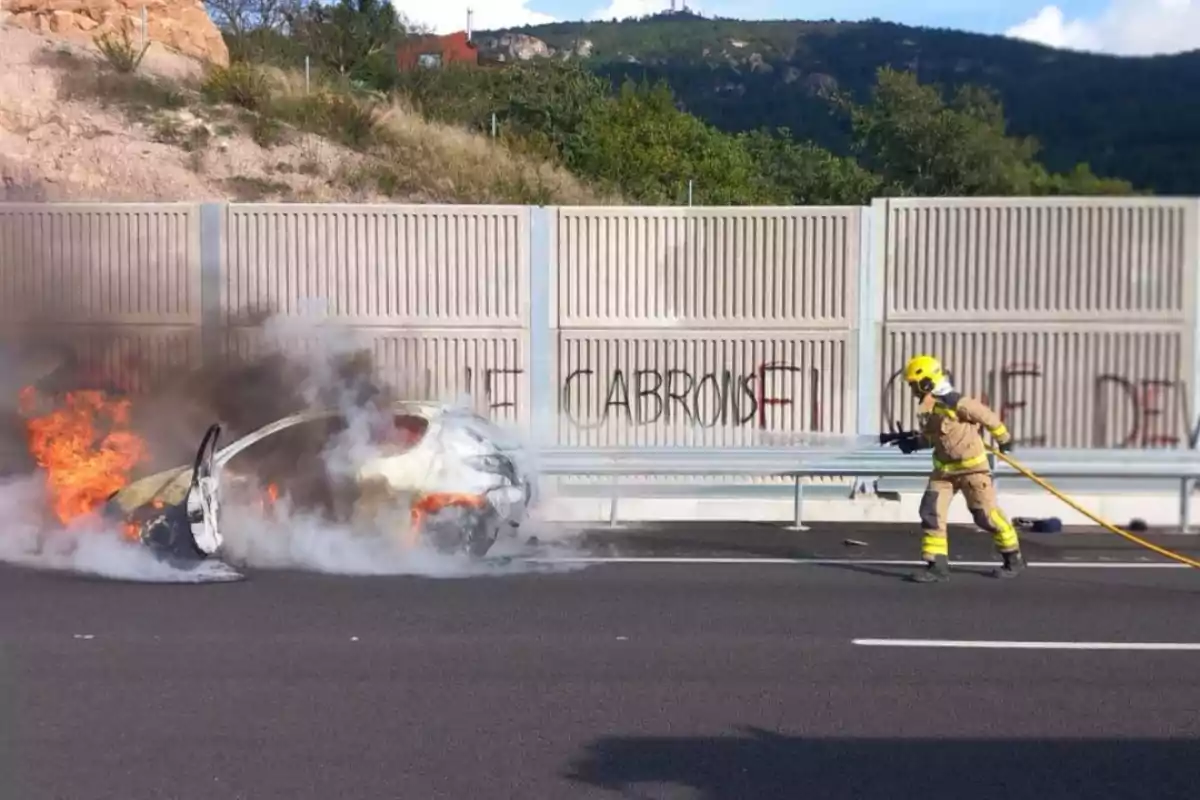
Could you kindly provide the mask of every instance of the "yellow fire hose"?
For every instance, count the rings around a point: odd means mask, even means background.
[[[989,446],[988,450],[1013,468],[1060,500],[1106,529],[1138,545],[1179,562],[1195,568],[1200,568],[1200,562],[1150,543],[1116,526],[1084,508],[1043,479],[1009,456]]]

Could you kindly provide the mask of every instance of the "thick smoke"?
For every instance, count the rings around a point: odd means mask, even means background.
[[[217,421],[222,427],[221,446],[281,418],[318,407],[336,409],[338,419],[294,428],[242,453],[230,465],[231,472],[250,481],[240,495],[231,485],[222,520],[231,557],[241,568],[297,568],[339,573],[468,575],[498,567],[399,546],[409,516],[403,502],[391,498],[356,516],[348,512],[357,468],[372,452],[373,431],[392,422],[384,410],[397,399],[462,400],[458,398],[423,398],[400,381],[384,382],[370,348],[322,318],[319,310],[305,318],[276,316],[271,308],[232,315],[219,330],[202,337],[195,328],[128,324],[129,316],[97,314],[98,274],[110,268],[106,253],[139,250],[138,232],[115,233],[118,241],[78,241],[86,232],[65,226],[50,233],[36,205],[0,214],[0,240],[19,243],[19,258],[0,263],[3,282],[11,291],[0,299],[0,512],[10,522],[0,529],[0,560],[146,580],[196,578],[199,572],[181,576],[98,520],[88,520],[63,528],[49,515],[43,476],[28,452],[26,423],[17,400],[31,386],[43,408],[59,407],[63,392],[94,388],[133,398],[132,429],[146,442],[149,454],[132,479],[192,463],[206,428]],[[267,515],[261,508],[262,491],[275,482],[290,484],[291,493]],[[163,276],[151,277],[144,294],[170,293]]]
[[[218,561],[203,562],[187,569],[176,567],[159,560],[146,548],[124,540],[115,526],[93,518],[86,519],[75,525],[63,526],[47,519],[43,511],[48,505],[44,484],[38,475],[0,480],[0,511],[5,517],[4,529],[0,536],[0,561],[32,568],[71,572],[118,580],[163,583],[206,583],[238,580],[243,577],[238,571]]]
[[[312,438],[300,437],[311,450],[287,453],[292,478],[297,462],[309,466],[326,501],[318,510],[297,506],[286,493],[267,509],[258,500],[266,492],[262,480],[272,471],[265,459],[230,466],[247,479],[250,490],[226,504],[224,532],[228,557],[233,563],[259,569],[299,569],[353,575],[420,575],[430,577],[459,577],[510,574],[550,568],[500,556],[481,560],[462,555],[440,553],[427,544],[412,540],[410,509],[405,497],[386,495],[370,502],[371,487],[357,488],[361,465],[380,455],[374,433],[393,424],[389,405],[397,395],[391,387],[382,387],[367,377],[374,369],[359,372],[346,366],[370,364],[350,331],[305,320],[275,318],[264,325],[264,339],[272,349],[283,350],[289,342],[306,341],[305,351],[289,356],[294,375],[301,376],[293,388],[307,409],[335,409],[340,427],[332,432],[320,426]],[[322,511],[346,509],[359,492],[368,495],[343,520],[332,520]],[[497,542],[496,553],[503,553],[503,546]]]
[[[483,560],[439,553],[430,547],[406,541],[411,523],[405,498],[388,495],[382,502],[355,504],[359,466],[377,454],[375,431],[393,424],[389,406],[400,394],[380,381],[370,352],[347,330],[309,318],[268,317],[249,327],[254,348],[175,373],[171,380],[155,384],[135,379],[147,389],[134,395],[134,430],[147,441],[152,456],[142,474],[190,464],[206,427],[216,421],[223,425],[222,446],[288,414],[331,409],[331,418],[302,424],[253,445],[230,462],[223,485],[222,530],[227,543],[223,557],[237,569],[297,569],[337,574],[460,577],[550,569],[525,562],[530,550],[506,559],[498,542],[496,556]],[[69,570],[132,580],[197,581],[234,579],[238,572],[216,563],[192,571],[161,564],[147,549],[126,542],[102,522],[90,521],[65,529],[45,524],[46,497],[38,472],[10,482],[0,494],[0,512],[21,517],[21,523],[0,533],[0,559],[30,566]],[[18,378],[4,393],[32,384],[50,397],[70,389],[111,387],[108,379],[98,380],[69,349],[56,342],[9,353]],[[23,423],[18,417],[1,442],[14,453],[25,454]],[[271,483],[288,488],[268,510],[263,502]]]

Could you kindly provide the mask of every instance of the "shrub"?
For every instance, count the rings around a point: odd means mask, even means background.
[[[113,37],[110,31],[94,39],[95,44],[109,65],[120,74],[132,74],[137,70],[150,46],[149,42],[139,51],[134,45],[131,38],[129,25],[122,25],[121,34],[119,39]]]
[[[210,102],[232,104],[250,111],[259,112],[265,110],[271,100],[272,86],[265,73],[256,66],[244,63],[234,63],[227,67],[215,67],[210,70],[201,87],[202,94]]]

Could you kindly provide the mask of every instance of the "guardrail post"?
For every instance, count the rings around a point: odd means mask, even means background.
[[[202,203],[199,210],[200,242],[199,254],[201,319],[201,352],[204,363],[209,366],[221,357],[221,309],[222,219],[225,209],[225,203]]]
[[[793,504],[793,521],[791,525],[787,526],[787,530],[802,531],[806,531],[811,529],[802,523],[803,515],[803,476],[798,474],[793,476],[794,481]]]
[[[609,516],[609,528],[617,528],[622,527],[619,518],[619,513],[618,509],[619,503],[620,486],[619,482],[620,478],[618,475],[614,475],[612,479],[610,499]]]
[[[1186,534],[1191,534],[1190,523],[1190,519],[1191,497],[1194,484],[1192,478],[1186,477],[1181,479],[1180,516],[1181,518],[1180,523],[1181,533]]]

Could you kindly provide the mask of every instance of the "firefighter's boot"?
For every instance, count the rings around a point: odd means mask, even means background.
[[[925,569],[913,573],[908,577],[909,581],[917,583],[926,583],[943,582],[949,580],[948,556],[944,555],[936,555],[933,561],[927,563]]]
[[[1014,552],[1002,553],[1003,564],[992,572],[992,577],[1004,579],[1014,578],[1023,571],[1026,565],[1020,550]]]

